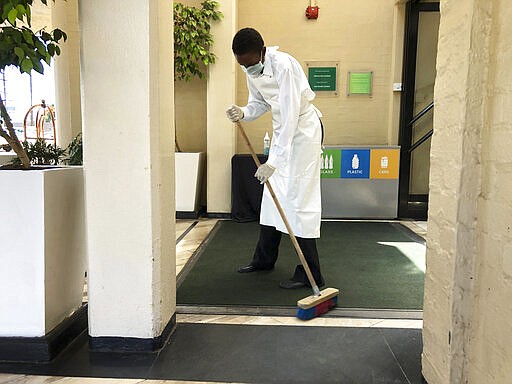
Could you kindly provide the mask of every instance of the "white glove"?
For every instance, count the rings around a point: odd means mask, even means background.
[[[260,184],[263,184],[271,177],[275,170],[275,168],[270,165],[266,163],[260,165],[257,170],[254,176],[260,181]]]
[[[239,106],[233,104],[226,110],[226,114],[229,120],[233,121],[231,122],[236,122],[240,120],[244,117],[244,114],[242,110]]]

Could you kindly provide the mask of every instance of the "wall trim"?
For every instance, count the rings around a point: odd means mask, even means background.
[[[17,362],[48,362],[54,358],[88,328],[88,315],[87,304],[84,304],[70,316],[65,319],[46,335],[41,337],[0,337],[0,361]]]
[[[153,338],[116,337],[93,337],[89,336],[89,350],[93,352],[115,352],[119,353],[128,352],[155,352],[161,349],[166,343],[176,328],[176,313],[174,313],[164,329],[161,335]]]
[[[210,218],[229,219],[228,220],[232,219],[232,217],[231,213],[223,213],[207,212],[205,215],[205,217]]]
[[[196,219],[200,217],[206,213],[206,207],[204,206],[200,206],[197,210],[193,211],[176,211],[176,219]]]

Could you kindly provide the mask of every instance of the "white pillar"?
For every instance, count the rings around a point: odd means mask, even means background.
[[[494,88],[488,78],[490,52],[493,47],[490,43],[492,2],[447,0],[441,3],[441,11],[435,92],[434,132],[431,151],[430,185],[425,287],[422,368],[423,374],[428,383],[434,384],[492,382],[487,380],[470,380],[468,376],[471,363],[471,338],[474,324],[478,319],[478,286],[482,284],[477,272],[479,263],[483,263],[480,234],[485,224],[482,207],[482,182],[487,177],[486,170],[482,165],[482,141],[488,122],[488,87]]]
[[[61,44],[61,54],[55,57],[54,64],[56,114],[57,118],[56,122],[57,144],[62,147],[65,148],[77,134],[81,132],[82,128],[82,123],[80,85],[80,37],[78,21],[78,0],[68,0],[66,1],[56,1],[52,6],[52,22],[53,28],[58,28],[63,30],[67,35],[67,41]]]
[[[89,0],[80,2],[81,60],[83,95],[84,149],[89,268],[89,333],[92,338],[92,347],[109,349],[158,348],[158,336],[165,336],[174,323],[176,290],[175,259],[174,147],[173,106],[172,2],[165,0]]]
[[[225,111],[229,105],[235,102],[236,83],[235,78],[235,60],[231,50],[232,39],[236,31],[237,0],[219,0],[220,10],[224,16],[221,22],[213,24],[212,29],[215,44],[212,49],[217,57],[217,62],[209,67],[207,94],[207,209],[209,213],[231,213],[231,159],[236,149],[236,127],[226,118]]]

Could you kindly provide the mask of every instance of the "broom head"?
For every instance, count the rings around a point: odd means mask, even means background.
[[[298,307],[297,318],[304,320],[308,320],[321,315],[327,312],[336,306],[339,292],[339,290],[335,288],[327,288],[321,291],[319,296],[309,296],[300,300],[297,303]]]

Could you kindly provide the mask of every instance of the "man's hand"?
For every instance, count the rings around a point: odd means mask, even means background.
[[[231,105],[226,111],[226,114],[229,120],[233,121],[231,122],[236,122],[240,120],[244,117],[244,114],[242,110],[239,106],[235,105]]]
[[[270,165],[266,163],[260,165],[257,170],[254,176],[260,181],[260,184],[263,184],[271,177],[275,170],[275,168]]]

